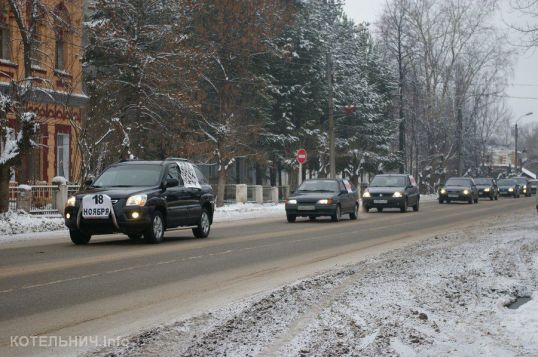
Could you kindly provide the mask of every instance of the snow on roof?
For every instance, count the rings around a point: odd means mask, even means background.
[[[534,173],[522,167],[522,173],[530,177],[530,178],[535,179],[537,178],[537,175]]]

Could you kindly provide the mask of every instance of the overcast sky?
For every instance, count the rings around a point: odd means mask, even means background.
[[[511,85],[506,94],[512,97],[537,98],[535,99],[522,99],[510,98],[508,102],[511,107],[514,117],[514,121],[525,113],[534,112],[532,116],[521,119],[519,123],[531,122],[538,123],[538,48],[534,51],[527,51],[517,56],[514,71],[514,76],[510,81]],[[357,22],[368,22],[373,24],[377,21],[386,1],[387,0],[346,0],[346,14]],[[520,14],[516,14],[511,11],[507,5],[508,0],[504,0],[503,8],[498,17],[498,26],[509,32],[510,30],[506,23],[512,22],[522,21]],[[517,42],[519,35],[514,33],[512,36],[514,43]],[[521,51],[521,48],[514,48],[514,51]]]

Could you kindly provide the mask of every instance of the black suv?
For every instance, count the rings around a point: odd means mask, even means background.
[[[71,240],[76,244],[87,244],[93,235],[123,233],[136,240],[142,237],[149,243],[161,243],[165,230],[181,227],[192,227],[193,234],[200,239],[208,237],[213,218],[215,198],[212,189],[198,168],[187,160],[179,159],[167,159],[163,161],[125,161],[111,165],[94,181],[86,183],[86,188],[68,199],[65,211],[65,223],[69,229]]]

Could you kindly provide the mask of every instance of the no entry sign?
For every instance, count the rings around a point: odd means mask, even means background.
[[[298,163],[302,165],[307,162],[307,153],[305,149],[300,149],[297,151],[296,158]]]

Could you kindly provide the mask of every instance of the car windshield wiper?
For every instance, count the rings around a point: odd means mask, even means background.
[[[108,187],[116,187],[123,188],[134,187],[130,185],[113,185]]]

